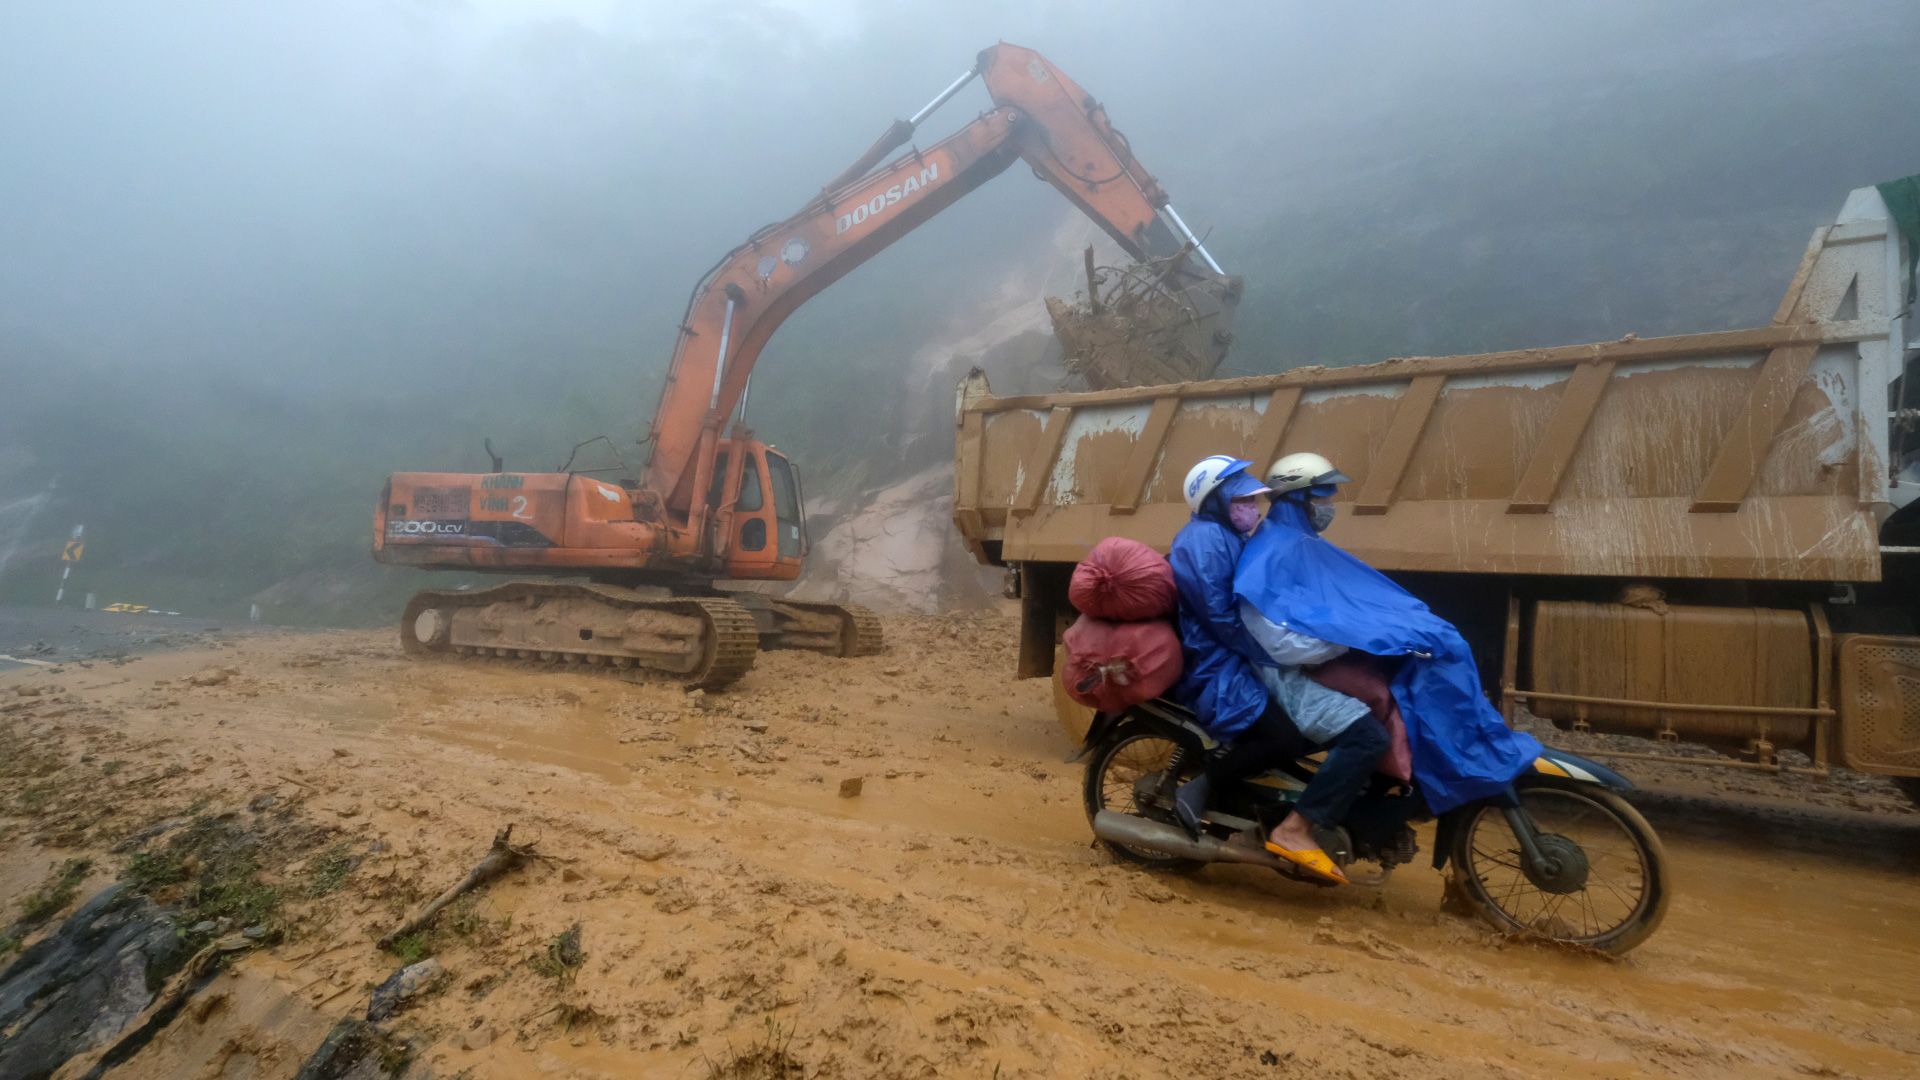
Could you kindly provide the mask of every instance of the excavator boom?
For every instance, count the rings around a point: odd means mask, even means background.
[[[778,326],[806,300],[1021,158],[1138,260],[1174,258],[1187,243],[1205,253],[1173,212],[1159,183],[1144,168],[1094,99],[1034,50],[1002,43],[980,53],[975,68],[909,121],[897,121],[877,143],[794,217],[759,230],[699,282],[689,303],[652,427],[653,449],[644,485],[663,496],[665,508],[697,530],[705,510],[693,496],[708,489],[714,444],[739,401],[759,354]],[[947,138],[880,164],[887,155],[908,144],[919,122],[976,75],[986,84],[995,107]],[[1187,278],[1226,282],[1207,256],[1207,267],[1186,267]]]

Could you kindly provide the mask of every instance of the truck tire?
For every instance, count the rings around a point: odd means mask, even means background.
[[[1916,807],[1920,807],[1920,777],[1894,777],[1894,782]]]

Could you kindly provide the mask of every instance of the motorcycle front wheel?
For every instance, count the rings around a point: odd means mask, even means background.
[[[1084,803],[1089,822],[1103,809],[1172,824],[1174,817],[1165,801],[1179,782],[1199,772],[1198,755],[1158,730],[1137,726],[1123,729],[1097,750],[1088,764],[1084,790]],[[1188,874],[1206,863],[1101,839],[1101,844],[1119,858],[1152,868]]]
[[[1550,874],[1526,866],[1518,839],[1501,809],[1485,803],[1473,809],[1455,832],[1450,854],[1456,884],[1469,903],[1494,925],[1509,932],[1537,935],[1618,954],[1630,950],[1651,935],[1664,917],[1670,896],[1664,850],[1648,822],[1629,804],[1613,792],[1594,785],[1534,779],[1519,785],[1519,798],[1538,831],[1541,850],[1554,858],[1557,870]]]

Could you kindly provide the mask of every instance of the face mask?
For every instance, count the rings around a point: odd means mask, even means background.
[[[1229,519],[1233,528],[1239,533],[1248,534],[1256,527],[1261,518],[1261,511],[1256,501],[1249,499],[1244,501],[1236,500],[1229,504]]]
[[[1313,504],[1310,508],[1310,525],[1316,533],[1323,532],[1328,528],[1335,518],[1337,509],[1331,504]]]

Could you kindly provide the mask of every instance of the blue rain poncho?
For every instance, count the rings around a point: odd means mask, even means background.
[[[1482,693],[1471,650],[1457,630],[1394,582],[1312,531],[1305,505],[1296,498],[1276,499],[1265,522],[1245,544],[1235,577],[1235,593],[1280,627],[1379,656],[1409,656],[1391,685],[1407,729],[1415,780],[1434,813],[1501,792],[1540,755],[1541,745],[1530,735],[1510,730]]]
[[[1262,655],[1261,647],[1247,635],[1234,593],[1234,576],[1246,540],[1230,526],[1227,501],[1240,489],[1258,490],[1263,487],[1243,472],[1236,472],[1209,496],[1172,542],[1168,557],[1178,592],[1178,621],[1183,653],[1183,672],[1172,693],[1176,700],[1194,711],[1200,724],[1217,740],[1227,743],[1248,727],[1267,706],[1268,694],[1254,672],[1249,658]]]

